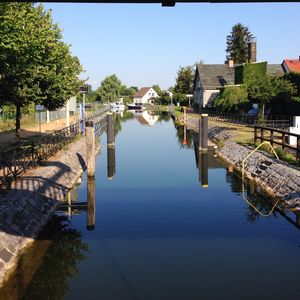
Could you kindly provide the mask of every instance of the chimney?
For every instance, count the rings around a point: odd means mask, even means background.
[[[256,62],[257,49],[256,48],[256,38],[253,38],[248,44],[248,61],[249,63],[253,63]]]
[[[234,60],[230,58],[228,60],[228,66],[232,68],[233,66],[234,68]]]

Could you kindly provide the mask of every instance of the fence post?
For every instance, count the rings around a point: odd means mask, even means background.
[[[271,129],[270,136],[270,141],[272,147],[273,145],[274,137],[274,133],[273,129]]]
[[[257,142],[258,137],[257,136],[257,128],[258,127],[254,126],[254,144],[258,143]]]
[[[86,153],[87,167],[87,171],[88,177],[93,177],[95,172],[95,141],[94,126],[93,121],[86,121]]]
[[[297,148],[296,153],[297,151],[296,155],[296,159],[299,160],[300,158],[300,138],[298,135],[297,140]]]
[[[263,142],[264,138],[264,128],[261,127],[261,138],[260,136],[261,144]]]
[[[285,148],[285,134],[286,133],[282,132],[282,150],[286,149]]]

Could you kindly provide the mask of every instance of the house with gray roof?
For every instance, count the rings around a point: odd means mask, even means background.
[[[227,86],[235,85],[235,73],[236,67],[241,65],[234,65],[232,60],[230,60],[224,64],[201,64],[197,65],[196,70],[194,82],[194,102],[201,107],[212,107],[214,101],[218,96],[221,89]],[[273,76],[282,76],[284,73],[284,71],[281,64],[267,64],[267,68],[266,71],[268,75]],[[258,63],[257,61],[252,63]]]
[[[196,67],[195,79],[194,80],[194,102],[203,107],[211,107],[214,101],[219,94],[221,89],[229,85],[234,85],[234,80],[235,76],[233,64],[198,64]]]

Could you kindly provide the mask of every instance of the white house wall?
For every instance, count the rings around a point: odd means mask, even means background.
[[[212,107],[212,105],[214,101],[219,94],[221,92],[218,90],[204,90],[203,95],[203,107]]]
[[[150,88],[147,92],[143,97],[134,97],[134,103],[140,103],[144,104],[149,102],[147,101],[151,98],[158,98],[158,95],[153,88]]]

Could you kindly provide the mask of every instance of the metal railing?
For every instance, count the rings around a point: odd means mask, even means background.
[[[264,125],[265,127],[280,128],[287,128],[291,126],[292,125],[292,121],[291,117],[283,116],[271,116],[267,118],[263,121],[260,121],[257,117],[244,115],[238,115],[236,114],[224,113],[208,112],[210,121],[211,120],[213,120],[221,122],[227,122],[244,125],[253,126],[257,126]]]
[[[74,141],[76,137],[82,134],[82,119],[81,121],[70,126],[53,132],[28,143],[28,142],[0,153],[0,189],[9,186],[10,182],[26,172],[33,167],[38,165],[43,161],[54,155],[66,145]],[[105,113],[109,110],[105,108],[96,115],[89,116],[86,120],[95,120],[95,128],[98,128],[97,134],[101,134],[105,128]]]

